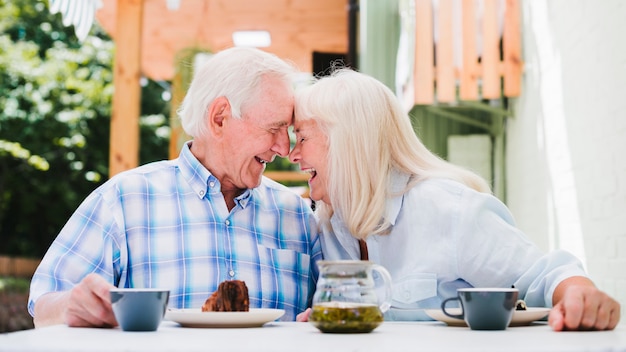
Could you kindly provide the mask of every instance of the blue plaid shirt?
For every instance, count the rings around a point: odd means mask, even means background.
[[[119,287],[154,287],[170,289],[169,307],[178,308],[199,308],[223,280],[244,280],[248,287],[251,308],[280,308],[286,311],[283,320],[292,320],[310,304],[318,273],[316,263],[322,256],[314,215],[308,204],[291,190],[265,177],[259,187],[248,190],[236,198],[234,207],[229,213],[220,189],[220,182],[190,153],[189,146],[185,144],[178,159],[153,163],[116,175],[88,196],[71,217],[47,252],[32,279],[28,307],[32,316],[35,301],[46,292],[69,290],[89,273],[97,273]]]

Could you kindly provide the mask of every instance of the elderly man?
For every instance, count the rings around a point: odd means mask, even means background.
[[[184,131],[194,139],[184,145],[178,159],[151,163],[116,175],[88,196],[71,217],[49,249],[33,277],[28,307],[36,326],[65,323],[71,326],[117,326],[110,304],[109,290],[114,287],[156,287],[170,289],[170,308],[199,308],[223,280],[244,280],[249,289],[250,307],[280,308],[286,311],[283,319],[292,320],[309,306],[317,275],[316,261],[321,259],[321,250],[311,209],[303,199],[285,187],[262,176],[265,167],[277,154],[283,158],[289,154],[290,143],[287,129],[292,124],[294,105],[291,76],[295,71],[291,66],[273,55],[256,49],[232,48],[216,54],[197,71],[179,112]]]

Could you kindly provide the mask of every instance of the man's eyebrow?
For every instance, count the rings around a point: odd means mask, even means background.
[[[287,122],[283,121],[278,121],[271,124],[271,127],[283,127],[291,125]]]

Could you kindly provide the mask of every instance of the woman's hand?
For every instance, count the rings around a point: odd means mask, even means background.
[[[304,312],[301,313],[296,316],[296,321],[299,322],[307,322],[311,311],[311,308],[307,308]]]
[[[573,277],[565,280],[558,285],[554,294],[553,301],[556,302],[553,308],[550,312],[548,321],[550,326],[556,331],[573,330],[611,330],[615,328],[619,322],[621,313],[620,303],[595,287],[589,279],[581,277]]]

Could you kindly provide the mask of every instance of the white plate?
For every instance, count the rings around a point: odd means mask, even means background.
[[[169,308],[166,312],[164,319],[173,321],[178,323],[185,327],[211,328],[253,327],[260,327],[266,323],[277,319],[284,315],[285,311],[281,309],[257,308],[259,309],[252,308],[247,312],[204,312],[200,309],[173,309]]]
[[[528,325],[533,322],[545,318],[548,314],[551,308],[537,307],[528,307],[527,310],[516,310],[513,315],[512,320],[509,326],[523,326]],[[467,326],[464,320],[453,318],[445,315],[441,309],[426,309],[425,312],[432,318],[445,323],[451,326]],[[452,314],[461,314],[461,308],[447,308],[447,311]]]

